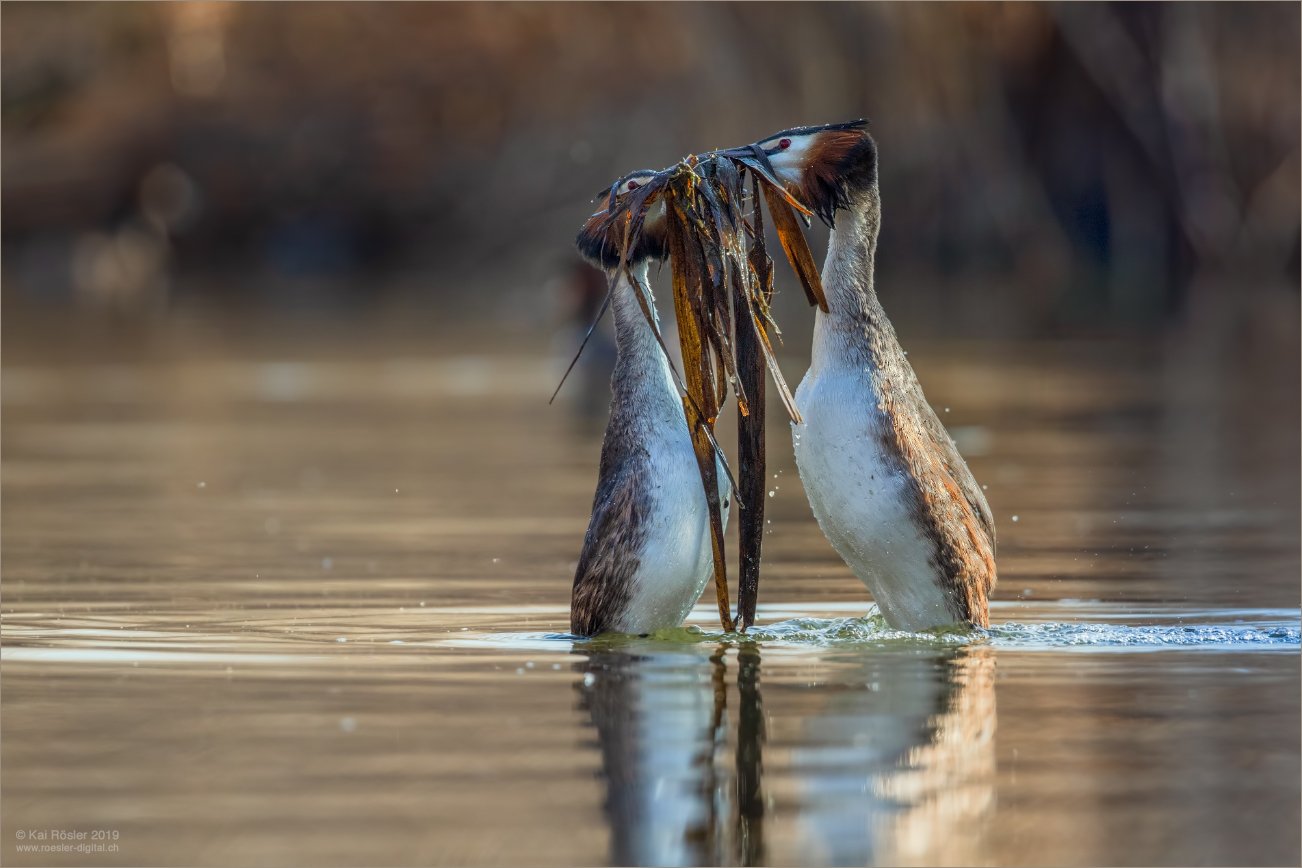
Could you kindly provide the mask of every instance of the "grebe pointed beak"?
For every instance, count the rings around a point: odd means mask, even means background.
[[[751,144],[743,146],[728,149],[715,152],[720,156],[732,158],[754,157],[757,145]]]

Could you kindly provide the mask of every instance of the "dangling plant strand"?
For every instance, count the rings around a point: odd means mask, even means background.
[[[574,357],[564,373],[548,403],[552,404],[569,375],[572,371],[586,345],[611,304],[614,295],[615,281],[608,281],[608,290],[597,314],[580,344]]]
[[[742,392],[753,396],[749,414],[738,414],[738,477],[741,487],[739,495],[752,505],[738,515],[739,568],[737,614],[737,627],[743,632],[754,623],[757,604],[765,507],[764,487],[766,482],[765,406],[765,374],[766,359],[763,348],[763,328],[755,317],[742,272],[734,264],[733,295],[735,311],[739,406]],[[752,247],[746,265],[753,269],[758,287],[757,299],[766,305],[771,296],[772,265],[764,248],[762,209],[760,205],[759,181],[756,175],[754,183],[753,209],[755,242]]]

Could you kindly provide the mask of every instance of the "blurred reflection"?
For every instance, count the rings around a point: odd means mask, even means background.
[[[739,648],[738,661],[737,689],[740,701],[736,753],[737,802],[736,841],[740,865],[759,865],[766,861],[763,830],[765,803],[762,787],[763,763],[762,745],[767,737],[760,685],[760,656],[758,646],[747,645]]]
[[[761,654],[757,646],[666,646],[646,642],[591,651],[584,648],[577,690],[597,732],[607,790],[606,812],[610,826],[610,863],[620,865],[780,864],[847,864],[971,860],[980,850],[984,828],[993,810],[996,717],[991,649],[894,649],[831,661],[828,681],[772,684],[767,710],[761,688]],[[769,745],[768,722],[775,720],[787,737]],[[765,837],[766,824],[780,831],[771,847]]]
[[[790,853],[776,854],[774,861],[837,865],[873,863],[944,864],[975,861],[994,805],[996,719],[992,649],[978,648],[862,656],[841,673],[837,683],[818,686],[827,703],[804,721],[789,762],[799,805]]]
[[[715,754],[723,739],[726,692],[725,650],[721,645],[706,660],[695,646],[672,652],[614,649],[592,652],[578,670],[584,673],[580,686],[582,707],[587,710],[597,731],[607,789],[606,811],[610,825],[610,862],[617,865],[692,865],[721,863],[715,844],[718,832],[719,800],[729,798],[715,764]]]

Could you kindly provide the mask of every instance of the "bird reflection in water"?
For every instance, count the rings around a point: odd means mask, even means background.
[[[580,709],[590,715],[601,754],[610,836],[609,862],[616,865],[815,864],[913,863],[967,861],[981,857],[983,832],[994,806],[994,657],[989,648],[907,647],[827,655],[833,677],[813,684],[803,679],[798,658],[783,654],[763,670],[767,681],[761,689],[761,649],[755,643],[679,645],[649,640],[599,641],[576,649]]]

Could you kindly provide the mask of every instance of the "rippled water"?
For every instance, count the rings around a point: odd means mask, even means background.
[[[540,355],[310,361],[178,357],[104,367],[25,358],[4,366],[2,681],[3,860],[8,864],[955,864],[1289,864],[1299,861],[1299,665],[1297,412],[1280,431],[1281,399],[1230,383],[1211,395],[1190,394],[1153,353],[1105,347],[910,347],[924,385],[987,490],[1000,532],[1000,581],[988,633],[907,635],[891,632],[812,522],[779,425],[770,434],[774,481],[759,627],[746,637],[720,634],[708,599],[681,629],[652,637],[567,637],[567,595],[595,480],[599,436],[560,406],[546,408],[556,366]],[[38,829],[117,831],[114,852],[20,853],[17,832]]]

